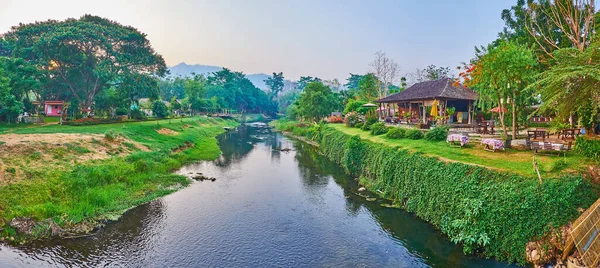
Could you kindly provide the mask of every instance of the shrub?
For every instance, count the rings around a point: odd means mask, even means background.
[[[575,151],[586,156],[587,157],[595,159],[600,159],[600,140],[588,138],[583,136],[579,136],[576,140],[574,150],[575,148]]]
[[[423,134],[420,130],[416,129],[411,129],[406,131],[405,136],[410,139],[415,140],[421,139],[423,138]]]
[[[345,123],[346,126],[351,127],[355,127],[358,123],[362,123],[362,121],[359,115],[355,112],[347,113],[344,119]]]
[[[394,128],[390,128],[386,134],[386,138],[391,139],[400,139],[405,138],[406,130],[405,128],[395,127]]]
[[[119,137],[121,135],[115,131],[111,129],[111,130],[106,131],[104,135],[104,139],[108,141],[113,141]]]
[[[377,115],[377,114],[374,110],[369,110],[365,116],[365,125],[371,126],[373,124],[378,122],[379,121]]]
[[[330,116],[327,120],[328,123],[342,123],[345,121],[339,116]]]
[[[450,129],[446,126],[439,126],[441,127],[436,127],[428,131],[424,136],[425,139],[431,141],[441,141],[446,140],[446,139],[448,135],[448,129]]]
[[[131,116],[130,119],[139,120],[145,120],[146,118],[145,112],[144,114],[139,108],[135,107],[130,112]]]
[[[374,124],[370,126],[371,134],[373,135],[379,135],[387,133],[388,129],[383,122],[379,122]]]
[[[163,101],[160,100],[156,100],[152,105],[152,111],[154,116],[158,118],[164,118],[168,116],[168,109],[166,105]]]
[[[355,127],[358,128],[362,128],[364,124],[363,122],[359,122],[355,124]]]

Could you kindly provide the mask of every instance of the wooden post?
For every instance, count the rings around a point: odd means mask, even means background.
[[[424,100],[422,105],[423,107],[423,123],[425,124],[427,123],[426,114],[426,108]]]

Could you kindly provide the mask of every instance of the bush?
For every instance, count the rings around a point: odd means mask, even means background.
[[[146,118],[145,112],[144,114],[139,108],[135,107],[130,112],[131,116],[130,119],[139,120],[145,120]]]
[[[423,134],[420,130],[416,129],[411,129],[406,131],[405,136],[410,139],[415,140],[421,139],[423,138]]]
[[[359,122],[355,124],[356,129],[357,128],[361,128],[361,130],[364,124],[363,122]]]
[[[168,116],[168,109],[164,102],[160,100],[156,100],[152,105],[152,111],[154,116],[158,118],[164,118]]]
[[[355,112],[347,113],[344,119],[345,125],[349,127],[356,127],[357,124],[360,123],[362,124],[362,121],[359,115]]]
[[[406,130],[405,128],[395,127],[394,128],[390,128],[386,134],[386,138],[391,139],[400,139],[405,138]]]
[[[378,122],[379,121],[377,115],[377,114],[374,110],[370,110],[365,116],[365,125],[371,126],[373,124]]]
[[[111,130],[106,131],[104,135],[104,139],[108,141],[113,141],[119,137],[121,135],[115,131],[111,129]]]
[[[594,159],[600,159],[600,140],[596,139],[592,139],[587,137],[582,136],[578,136],[576,140],[574,150],[575,148],[575,151],[586,156],[587,157]]]
[[[430,130],[426,133],[425,132],[424,138],[429,141],[441,141],[446,140],[446,139],[448,135],[448,129],[450,129],[446,126],[439,126],[441,127],[436,127]]]
[[[328,123],[342,123],[345,121],[339,116],[330,116],[327,120]]]
[[[370,126],[371,134],[373,135],[381,135],[387,133],[388,129],[383,122],[379,122],[374,124]]]

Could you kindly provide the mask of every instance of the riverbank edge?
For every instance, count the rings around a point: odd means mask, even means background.
[[[121,200],[117,206],[99,208],[101,212],[94,215],[86,216],[79,220],[73,221],[68,215],[64,215],[35,220],[25,215],[14,217],[10,221],[17,220],[30,225],[30,232],[25,233],[19,232],[8,223],[9,219],[4,218],[5,226],[0,229],[0,243],[5,242],[12,245],[25,244],[41,239],[60,238],[69,239],[90,236],[110,222],[119,220],[123,214],[134,208],[170,194],[187,187],[193,181],[185,176],[173,174],[173,172],[185,165],[193,162],[214,160],[218,158],[221,153],[216,137],[226,131],[225,127],[236,127],[240,125],[239,121],[222,119],[214,120],[208,118],[206,122],[199,120],[185,123],[198,123],[200,130],[192,129],[195,127],[185,127],[179,135],[184,134],[185,137],[172,136],[171,140],[175,142],[167,145],[171,147],[147,152],[140,151],[134,156],[117,156],[102,160],[95,160],[79,167],[104,167],[109,169],[124,165],[135,167],[129,171],[138,172],[134,174],[124,174],[130,176],[144,176],[149,179],[143,183],[147,183],[148,189],[142,193],[138,193],[130,199]],[[81,175],[75,167],[65,177]],[[166,126],[157,125],[156,130]],[[113,184],[107,184],[102,187],[111,187]],[[195,131],[194,135],[185,135]],[[196,136],[197,140],[189,139]],[[15,185],[3,186],[10,187]]]
[[[397,207],[407,210],[431,224],[454,242],[462,245],[466,254],[474,254],[503,261],[518,263],[522,265],[532,261],[527,248],[529,241],[536,241],[540,248],[536,251],[542,256],[534,262],[538,264],[551,261],[550,255],[556,255],[562,245],[551,239],[560,233],[561,228],[577,218],[581,209],[589,207],[598,197],[598,187],[585,180],[580,175],[567,175],[547,181],[540,185],[533,179],[490,169],[458,163],[447,163],[439,159],[360,139],[360,136],[352,136],[324,125],[312,125],[289,123],[281,124],[276,120],[269,124],[277,130],[296,138],[305,137],[320,145],[319,151],[331,160],[342,166],[348,174],[358,176],[360,184],[379,196],[393,201]],[[412,181],[413,185],[407,185],[406,181]],[[485,202],[495,200],[492,205]],[[395,166],[394,161],[403,163]],[[451,177],[450,181],[442,177]],[[510,193],[506,197],[502,193]]]

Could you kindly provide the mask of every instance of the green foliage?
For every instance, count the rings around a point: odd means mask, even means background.
[[[552,164],[551,168],[551,172],[559,172],[567,168],[568,167],[568,163],[565,158],[562,158]]]
[[[373,109],[369,109],[365,116],[365,120],[364,123],[361,128],[364,130],[370,130],[371,125],[372,125],[378,122],[379,120],[377,116],[377,114]]]
[[[449,127],[445,126],[439,126],[434,128],[433,128],[426,132],[424,136],[425,139],[431,141],[443,141],[447,139]]]
[[[424,135],[423,134],[420,130],[416,129],[408,129],[405,134],[406,138],[408,138],[414,140],[422,139]]]
[[[166,105],[163,101],[159,100],[156,101],[152,103],[152,112],[155,117],[160,118],[164,118],[168,116],[168,109]]]
[[[307,85],[298,102],[298,110],[300,115],[304,118],[311,121],[317,121],[331,114],[337,105],[335,96],[329,87],[320,82],[312,82]]]
[[[575,143],[575,148],[574,146],[575,151],[584,155],[587,157],[595,159],[600,159],[600,140],[582,136],[578,136]]]
[[[359,94],[358,94],[362,101],[363,100],[368,102],[370,101],[374,101],[378,96],[378,85],[380,84],[379,80],[376,75],[372,73],[368,73],[360,80],[359,85]]]
[[[556,64],[549,69],[538,76],[538,80],[529,87],[538,90],[542,97],[542,105],[539,109],[543,112],[550,111],[557,111],[559,118],[565,119],[569,117],[573,112],[577,112],[582,119],[581,123],[589,130],[592,126],[593,118],[600,113],[600,93],[598,89],[600,86],[600,53],[598,53],[600,46],[600,39],[595,39],[584,52],[574,48],[565,48],[554,51],[553,55],[556,59]]]
[[[406,130],[405,128],[395,127],[391,128],[390,128],[386,134],[385,137],[389,139],[400,139],[405,138]]]
[[[384,134],[388,132],[388,127],[386,127],[384,122],[379,122],[374,124],[373,123],[370,127],[371,133],[373,135],[380,135]]]
[[[356,123],[354,127],[362,129],[362,128],[364,125],[364,123],[363,122],[360,122]]]
[[[369,107],[361,107],[368,102],[358,100],[350,99],[347,103],[343,111],[344,114],[347,114],[351,112],[355,112],[359,114],[365,114],[369,111]]]
[[[357,124],[362,122],[361,117],[355,112],[349,112],[351,113],[347,113],[344,118],[345,122],[345,125],[349,127],[355,127]]]
[[[92,15],[85,15],[78,19],[69,19],[62,21],[51,20],[20,25],[15,27],[4,36],[12,50],[12,55],[17,58],[22,58],[35,65],[40,70],[47,70],[49,75],[43,77],[53,80],[47,84],[46,92],[56,94],[62,91],[68,90],[71,97],[81,101],[80,105],[86,108],[92,106],[96,94],[112,86],[118,87],[125,95],[154,94],[159,90],[155,76],[163,76],[167,69],[163,58],[153,50],[145,35],[133,27],[125,26],[113,21]]]
[[[265,80],[264,81],[271,91],[270,94],[271,94],[271,98],[277,97],[284,87],[284,79],[283,74],[282,72],[278,73],[273,72],[273,75]]]
[[[349,136],[330,127],[323,129],[317,141],[320,145],[319,150],[331,160],[341,165],[349,174],[360,177],[365,186],[375,192],[381,192],[385,198],[391,199],[419,217],[437,227],[453,241],[462,244],[465,252],[470,253],[476,252],[484,256],[510,262],[525,263],[525,247],[528,242],[548,235],[550,228],[556,228],[566,224],[578,216],[577,208],[590,206],[597,198],[596,188],[580,176],[566,175],[560,178],[547,178],[541,185],[536,178],[509,174],[491,170],[482,167],[457,163],[445,163],[433,157],[429,157],[384,145],[361,140],[359,136]]]

